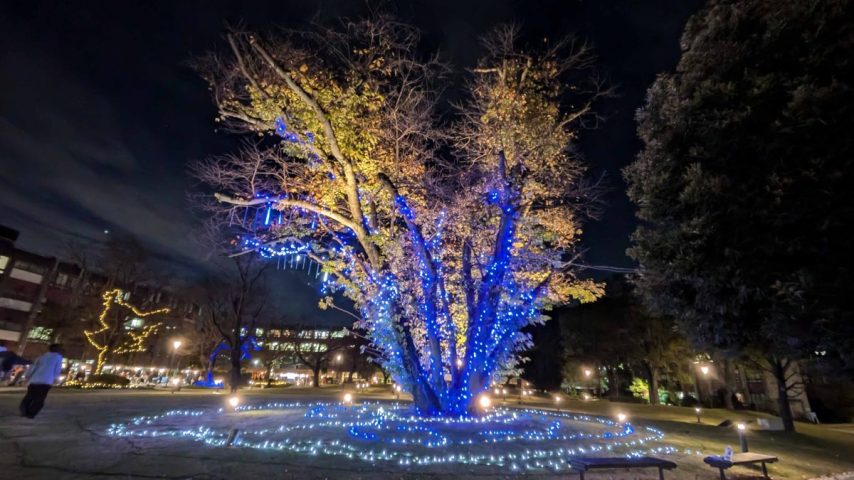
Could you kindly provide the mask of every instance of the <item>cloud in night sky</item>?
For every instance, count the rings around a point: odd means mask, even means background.
[[[60,255],[64,241],[104,242],[104,230],[136,236],[160,262],[186,277],[205,269],[203,255],[191,238],[194,220],[186,194],[196,188],[186,174],[187,161],[234,150],[235,137],[214,131],[215,111],[203,81],[185,65],[194,56],[223,45],[224,25],[243,23],[249,28],[265,30],[281,26],[303,28],[315,13],[323,19],[364,14],[365,3],[346,0],[296,0],[289,2],[225,2],[190,0],[179,2],[84,2],[75,4],[33,1],[11,3],[0,10],[0,162],[0,224],[22,231],[18,246],[49,255]],[[642,103],[644,92],[657,73],[672,68],[678,57],[678,38],[686,18],[703,0],[615,0],[606,2],[529,0],[431,0],[387,2],[388,9],[422,29],[428,49],[437,49],[458,69],[453,80],[459,80],[480,54],[477,38],[496,25],[517,20],[532,41],[574,34],[591,41],[599,55],[599,67],[620,89],[621,95],[599,106],[609,120],[598,130],[581,133],[581,147],[594,175],[607,171],[613,186],[603,220],[586,225],[583,240],[588,262],[624,266],[633,264],[624,254],[635,220],[618,171],[631,161],[640,146],[634,131],[634,112]],[[317,288],[297,272],[277,272],[273,284],[280,295],[279,303],[291,315],[332,317],[316,310]]]
[[[107,100],[81,85],[73,76],[57,68],[47,59],[4,49],[0,54],[0,64],[16,66],[0,73],[0,137],[4,167],[0,174],[4,203],[3,216],[26,233],[37,232],[38,236],[26,239],[41,250],[53,245],[49,235],[71,236],[91,240],[104,240],[103,229],[122,230],[135,236],[158,253],[177,260],[196,259],[197,254],[188,241],[191,220],[183,198],[184,182],[174,180],[147,167],[145,160],[136,155],[123,140],[141,127],[131,124]]]

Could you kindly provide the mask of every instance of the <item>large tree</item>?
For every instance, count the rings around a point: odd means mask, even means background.
[[[209,205],[213,223],[239,231],[238,248],[269,256],[305,256],[321,266],[326,290],[341,291],[354,302],[362,320],[356,325],[368,334],[384,368],[414,396],[416,409],[423,414],[459,415],[472,411],[475,397],[488,388],[502,368],[513,367],[516,351],[529,341],[520,329],[542,319],[538,311],[551,302],[596,299],[600,286],[574,278],[567,256],[577,243],[588,190],[582,181],[584,167],[571,148],[579,122],[591,115],[591,103],[603,90],[590,76],[591,57],[585,47],[568,42],[524,52],[518,46],[515,29],[501,29],[485,41],[486,54],[471,74],[469,100],[460,109],[456,123],[441,123],[436,120],[437,82],[444,69],[433,57],[423,59],[417,54],[418,32],[383,16],[377,19],[343,23],[333,30],[322,28],[270,37],[236,31],[228,34],[229,54],[209,56],[200,63],[219,110],[218,121],[229,130],[251,134],[256,140],[238,153],[196,164],[194,174],[217,191],[218,204]]]
[[[850,81],[853,77],[854,37],[851,1],[715,0],[689,20],[682,39],[683,53],[675,72],[661,75],[649,90],[646,104],[638,114],[639,134],[645,145],[635,162],[624,170],[631,198],[638,207],[639,225],[631,252],[643,269],[637,284],[648,308],[676,317],[688,335],[702,348],[759,355],[777,380],[780,412],[787,430],[795,429],[788,399],[791,363],[818,351],[852,360],[852,251],[848,241],[854,209],[851,177],[854,155],[854,93]]]
[[[267,266],[253,257],[242,256],[234,258],[223,272],[218,276],[209,280],[204,288],[205,294],[201,313],[206,317],[204,321],[213,326],[219,334],[221,341],[230,363],[229,387],[231,392],[236,392],[242,382],[242,362],[255,348],[255,330],[265,321],[266,294],[264,274]],[[216,359],[214,355],[209,364],[209,379]]]

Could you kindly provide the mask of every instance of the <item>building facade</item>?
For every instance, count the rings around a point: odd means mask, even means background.
[[[97,319],[103,308],[103,292],[108,289],[126,287],[117,285],[103,274],[57,258],[37,254],[17,247],[18,232],[0,225],[0,341],[23,357],[31,359],[44,352],[50,343],[63,343],[66,358],[90,364],[96,353],[83,334],[84,330],[97,330]],[[167,289],[138,285],[125,290],[123,300],[141,308],[169,308],[170,312],[155,319],[141,318],[130,313],[123,319],[123,334],[140,331],[153,322],[161,324],[142,352],[133,352],[118,356],[116,362],[151,365],[165,362],[175,353],[170,350],[170,338],[195,330],[201,309],[198,305]]]

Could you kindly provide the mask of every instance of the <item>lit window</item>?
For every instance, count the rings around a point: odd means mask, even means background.
[[[63,287],[68,285],[70,279],[68,275],[64,273],[58,273],[55,278],[54,283],[56,286]]]
[[[9,258],[10,257],[4,256],[0,256],[0,273],[4,272],[8,264]]]
[[[49,343],[52,337],[54,329],[38,326],[31,329],[28,335],[28,339],[38,342]]]

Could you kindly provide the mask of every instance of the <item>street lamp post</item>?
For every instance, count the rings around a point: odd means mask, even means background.
[[[182,340],[175,340],[172,342],[173,350],[172,354],[173,356],[173,360],[175,371],[174,375],[173,384],[176,389],[180,391],[181,385],[179,365],[178,349],[182,346]]]
[[[588,368],[584,368],[583,372],[586,380],[586,385],[588,390],[593,391],[591,382],[592,370]]]
[[[737,425],[737,429],[739,437],[741,452],[748,452],[748,445],[746,435],[746,424],[740,421]]]

